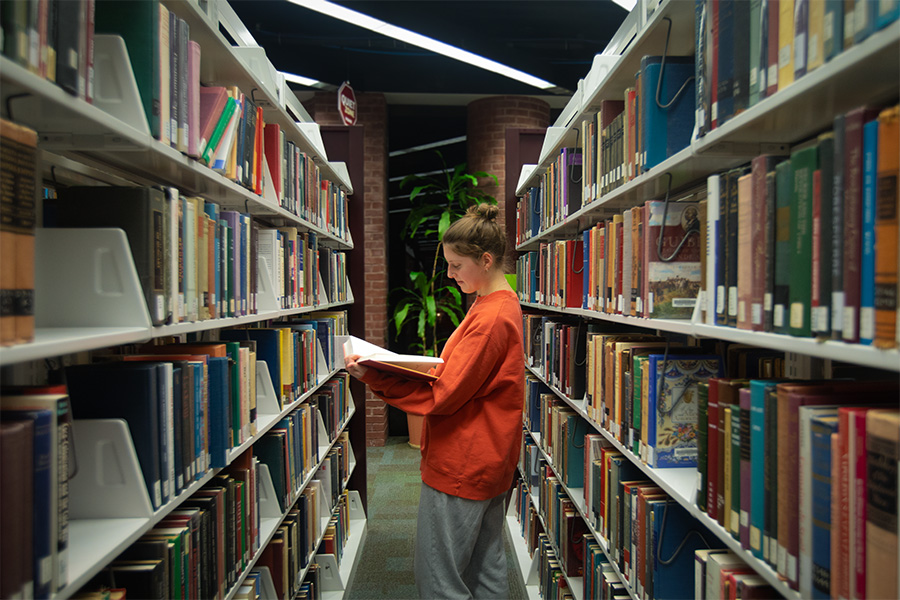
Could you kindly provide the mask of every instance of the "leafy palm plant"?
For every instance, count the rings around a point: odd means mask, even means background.
[[[445,270],[441,264],[441,241],[449,225],[462,216],[471,205],[485,202],[496,204],[496,199],[477,187],[479,179],[490,178],[496,183],[497,176],[481,171],[467,174],[465,162],[451,169],[447,168],[442,154],[436,151],[445,169],[437,175],[409,175],[400,183],[403,189],[412,186],[410,194],[411,211],[404,224],[401,236],[405,239],[429,239],[437,242],[430,265],[430,273],[426,270],[411,270],[409,277],[412,285],[396,288],[391,293],[396,299],[391,318],[398,338],[406,323],[416,323],[416,341],[410,344],[410,350],[416,353],[432,356],[438,355],[440,345],[446,340],[439,333],[439,315],[445,314],[456,327],[464,315],[462,297],[455,285],[445,285]]]

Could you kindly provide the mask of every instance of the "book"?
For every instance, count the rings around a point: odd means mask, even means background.
[[[900,444],[900,415],[895,409],[872,409],[866,415],[867,480],[866,537],[865,591],[869,598],[894,598],[900,590],[898,583],[898,534],[896,526],[897,503],[895,482],[898,463],[898,448]]]
[[[201,46],[196,42],[189,39],[188,45],[187,78],[187,96],[186,100],[187,118],[187,155],[193,158],[197,158],[202,150],[201,143],[201,125],[200,121],[201,107],[201,89],[200,82]]]
[[[864,166],[864,124],[877,117],[877,110],[864,106],[852,110],[846,113],[844,123],[844,203],[843,226],[843,306],[842,337],[844,341],[855,343],[859,341],[859,321],[862,248],[862,205]]]
[[[642,168],[645,172],[689,145],[693,126],[693,118],[695,110],[695,99],[694,60],[693,56],[665,56],[665,72],[660,83],[661,56],[644,56],[641,60],[640,78],[642,89],[641,109],[642,147],[643,151]],[[660,86],[659,104],[650,100],[656,97],[651,91],[656,89],[658,81]]]
[[[813,416],[811,423],[811,492],[812,496],[811,535],[811,582],[810,597],[826,599],[831,597],[831,531],[833,524],[831,518],[832,486],[838,484],[832,478],[831,436],[837,432],[837,419],[834,415]],[[801,590],[805,584],[801,578]]]
[[[699,293],[701,264],[700,255],[699,207],[697,202],[689,201],[676,202],[648,201],[645,205],[643,233],[643,278],[646,301],[644,305],[644,316],[662,318],[690,318]]]
[[[898,245],[898,212],[900,208],[900,187],[898,187],[900,144],[897,139],[900,135],[900,106],[895,105],[882,111],[879,116],[876,175],[876,198],[874,232],[874,346],[881,348],[896,347],[898,272],[897,249]]]
[[[738,329],[751,329],[752,295],[753,278],[752,269],[756,264],[763,265],[760,260],[750,260],[754,253],[753,236],[752,232],[753,228],[753,178],[752,174],[746,174],[738,178],[738,216],[737,239],[737,312],[736,325]],[[761,311],[758,319],[761,325]]]
[[[377,346],[354,336],[349,336],[343,343],[344,356],[359,355],[357,363],[362,366],[412,379],[431,381],[437,380],[437,376],[433,375],[429,371],[436,366],[443,363],[442,358],[416,355],[398,354]]]
[[[0,181],[3,191],[0,201],[0,302],[3,308],[0,318],[0,346],[28,342],[34,339],[35,236],[38,166],[37,133],[29,128],[0,118]]]
[[[783,90],[794,81],[794,66],[796,49],[794,43],[795,2],[799,0],[778,0],[777,4],[779,13],[777,35],[778,45],[777,66],[777,90]]]
[[[33,597],[35,592],[32,553],[32,524],[33,478],[32,451],[34,423],[30,421],[7,422],[3,420],[0,424],[0,495],[3,509],[0,513],[0,524],[3,528],[2,560],[4,567],[0,577],[0,591],[4,598]]]
[[[151,320],[154,325],[162,325],[168,321],[172,312],[167,288],[166,267],[167,237],[173,233],[167,227],[165,195],[162,190],[149,187],[108,186],[104,187],[84,186],[74,186],[60,189],[57,198],[44,200],[44,227],[116,227],[125,231],[137,273],[141,283]]]
[[[98,34],[121,35],[125,41],[131,66],[139,91],[143,108],[151,134],[155,138],[161,140],[163,131],[160,111],[162,102],[160,86],[160,38],[159,33],[160,13],[158,0],[135,0],[127,2],[97,2],[95,10],[94,31]]]
[[[862,227],[861,238],[859,309],[859,343],[871,346],[874,340],[875,318],[875,247],[876,195],[876,155],[878,147],[878,134],[879,126],[877,118],[864,123],[863,150]]]
[[[648,463],[652,468],[697,466],[697,383],[721,375],[721,364],[718,356],[700,354],[694,355],[672,354],[649,354],[649,372],[648,422],[649,458]]]
[[[813,183],[813,174],[818,166],[818,149],[814,141],[792,149],[790,162],[793,179],[790,210],[790,270],[788,330],[791,335],[808,338],[811,334],[811,326],[812,254],[813,213],[812,209]]]
[[[791,280],[791,226],[792,220],[791,213],[792,205],[793,174],[791,161],[782,161],[776,165],[775,242],[773,306],[773,330],[777,333],[789,333],[790,296]]]

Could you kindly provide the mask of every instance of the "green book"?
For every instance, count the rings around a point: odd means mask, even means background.
[[[759,101],[760,89],[759,64],[760,66],[761,38],[760,15],[762,7],[762,0],[750,0],[749,39],[749,53],[750,65],[749,88],[749,106],[753,106]]]
[[[790,241],[789,334],[796,336],[811,336],[811,325],[812,248],[813,218],[813,174],[818,166],[818,149],[814,140],[797,148],[791,154],[791,168],[793,175],[793,186],[790,213]]]
[[[237,100],[229,97],[215,127],[210,135],[209,140],[200,157],[201,162],[205,164],[210,165],[214,160],[224,133],[228,124],[239,107]]]
[[[140,93],[143,107],[152,137],[161,140],[160,101],[159,0],[131,0],[126,2],[98,1],[95,6],[95,33],[119,35],[124,39],[127,48],[132,70]]]
[[[776,166],[775,242],[773,330],[777,333],[788,333],[789,322],[788,317],[790,296],[791,278],[791,203],[793,180],[791,165],[791,161],[787,160],[780,163]]]

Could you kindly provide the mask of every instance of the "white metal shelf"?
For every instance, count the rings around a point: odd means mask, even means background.
[[[872,346],[828,340],[824,341],[768,332],[752,331],[730,327],[698,323],[686,320],[657,319],[609,314],[591,310],[553,307],[541,304],[521,302],[523,307],[562,314],[617,323],[652,330],[688,335],[694,337],[713,338],[731,342],[751,345],[853,364],[896,372],[900,371],[900,349],[882,349]]]

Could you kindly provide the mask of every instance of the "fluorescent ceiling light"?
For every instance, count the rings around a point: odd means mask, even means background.
[[[285,80],[290,82],[295,83],[309,87],[315,87],[321,85],[320,81],[291,73],[280,71],[280,73],[284,76]]]
[[[556,89],[556,85],[513,68],[400,27],[394,26],[380,20],[325,0],[288,0],[292,3],[343,21],[433,52],[516,80],[540,89]]]
[[[614,3],[622,7],[629,12],[633,9],[636,4],[637,0],[613,0]]]

